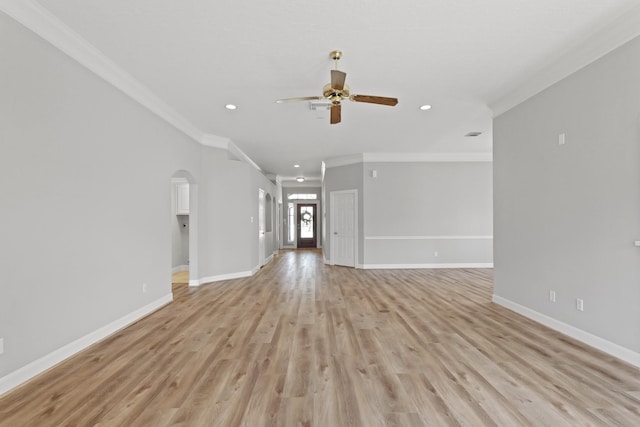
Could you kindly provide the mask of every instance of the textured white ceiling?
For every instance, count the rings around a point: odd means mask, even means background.
[[[491,105],[639,4],[637,0],[508,0],[462,1],[440,0],[282,0],[260,1],[234,0],[39,0],[39,3],[123,68],[205,133],[229,138],[268,174],[319,176],[321,160],[363,152],[426,153],[466,153],[491,152]],[[328,111],[311,111],[306,103],[275,104],[277,98],[319,95],[333,65],[328,53],[336,48],[345,52],[339,68],[347,73],[347,82],[353,93],[398,97],[396,108],[343,101],[341,125],[329,125]],[[468,131],[482,131],[484,135],[474,138],[463,137]],[[423,113],[417,108],[426,102],[434,107]],[[228,102],[239,106],[234,112],[223,108]]]

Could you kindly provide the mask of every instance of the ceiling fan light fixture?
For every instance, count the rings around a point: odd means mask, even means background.
[[[338,62],[342,56],[342,52],[336,49],[330,53],[330,58],[335,61],[335,69],[330,70],[330,83],[323,87],[322,96],[311,96],[292,98],[279,99],[275,102],[281,104],[281,103],[299,101],[311,101],[309,104],[311,110],[322,108],[330,109],[330,124],[334,125],[341,122],[341,101],[348,100],[358,102],[391,106],[395,106],[398,102],[397,98],[351,94],[349,88],[345,83],[346,73],[342,71],[338,70]]]
[[[299,177],[298,178],[297,176],[296,181],[301,183],[304,182],[305,178],[301,176]]]

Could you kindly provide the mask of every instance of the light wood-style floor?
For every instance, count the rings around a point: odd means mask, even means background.
[[[180,285],[181,284],[188,284],[189,280],[189,271],[179,271],[181,272],[177,272],[172,275],[172,284]]]
[[[357,270],[323,265],[319,251],[284,251],[253,277],[208,284],[196,289],[176,287],[175,302],[72,358],[0,399],[0,426],[333,426],[586,426],[640,426],[640,371],[491,303],[492,270]]]

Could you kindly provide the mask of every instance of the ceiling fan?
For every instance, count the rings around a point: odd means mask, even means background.
[[[345,72],[338,70],[338,61],[342,56],[342,52],[338,50],[334,50],[330,54],[331,59],[335,60],[335,69],[331,71],[331,82],[323,87],[323,96],[313,96],[292,98],[280,99],[275,102],[280,103],[302,101],[309,101],[326,99],[331,101],[330,124],[336,124],[341,122],[341,101],[345,99],[356,102],[361,102],[392,106],[394,106],[398,103],[398,99],[394,98],[364,95],[350,94],[349,87],[345,84],[346,74]]]

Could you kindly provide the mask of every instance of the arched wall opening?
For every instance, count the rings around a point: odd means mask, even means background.
[[[171,254],[171,268],[172,274],[188,271],[187,283],[191,286],[199,286],[198,271],[198,185],[192,174],[184,170],[179,170],[172,175],[170,188],[171,194]]]

